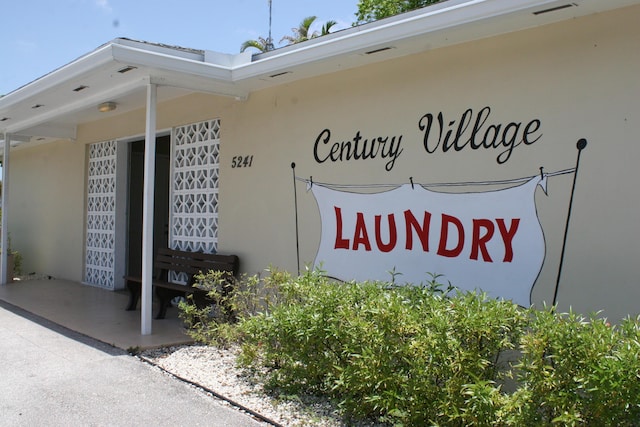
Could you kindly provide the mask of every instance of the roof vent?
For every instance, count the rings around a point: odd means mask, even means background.
[[[36,104],[31,107],[33,109],[37,109],[45,106],[42,104]]]
[[[85,85],[81,85],[72,90],[75,92],[79,92],[83,90],[88,88],[89,87]]]
[[[380,48],[365,52],[366,55],[370,55],[379,53],[385,51],[393,49],[393,47],[389,46],[384,47]]]
[[[1,119],[0,117],[0,122],[2,122],[6,121],[10,119],[9,117],[2,117]]]
[[[282,72],[271,75],[268,77],[273,78],[278,77],[284,75],[289,74],[292,72],[290,71],[284,71],[286,72]]]
[[[123,68],[119,70],[118,69],[118,74],[119,73],[123,74],[133,70],[137,68],[138,67],[131,66],[127,66]]]
[[[567,4],[554,7],[534,12],[532,13],[535,15],[539,15],[557,11],[575,6],[578,4],[572,3],[571,4]]]

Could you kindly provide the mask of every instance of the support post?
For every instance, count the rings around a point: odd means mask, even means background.
[[[0,243],[1,254],[0,259],[0,284],[5,285],[9,282],[8,271],[8,257],[9,253],[8,248],[8,216],[7,205],[9,189],[9,157],[11,138],[11,134],[5,133],[4,136],[4,146],[2,170],[2,198],[1,202],[2,208],[1,232]]]
[[[145,140],[144,163],[143,219],[142,240],[142,273],[141,296],[141,335],[150,335],[152,331],[152,287],[153,265],[153,234],[155,171],[156,127],[157,85],[149,83],[147,87],[146,121]]]

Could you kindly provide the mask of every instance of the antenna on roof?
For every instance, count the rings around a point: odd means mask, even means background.
[[[267,51],[273,50],[274,48],[272,36],[272,0],[268,0],[269,8],[269,29],[266,48],[267,48]]]

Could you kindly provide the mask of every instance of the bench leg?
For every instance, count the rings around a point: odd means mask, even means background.
[[[170,303],[170,299],[169,301],[161,300],[159,308],[157,313],[155,319],[164,319],[166,316],[167,308],[168,310]]]
[[[164,290],[160,288],[156,288],[156,294],[158,298],[159,302],[159,306],[158,311],[155,318],[158,319],[164,319],[171,300]]]
[[[173,298],[180,296],[184,296],[185,292],[162,288],[163,287],[155,287],[156,291],[156,295],[159,301],[159,308],[155,319],[164,319],[167,313],[167,309],[171,306],[171,302]]]
[[[128,304],[125,311],[131,311],[136,310],[140,298],[141,290],[141,284],[136,282],[127,281],[127,287],[129,291],[129,299]]]
[[[212,303],[207,297],[206,293],[204,292],[202,292],[196,291],[192,293],[192,300],[197,309],[202,309],[206,307]]]

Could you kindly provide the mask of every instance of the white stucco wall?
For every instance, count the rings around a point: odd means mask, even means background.
[[[590,145],[583,153],[577,185],[558,300],[561,309],[573,308],[585,313],[601,309],[613,319],[636,313],[640,290],[635,272],[635,260],[640,259],[640,229],[635,225],[640,198],[634,162],[640,156],[638,112],[640,108],[640,56],[638,52],[640,8],[636,7],[466,44],[388,62],[375,67],[352,70],[257,93],[223,117],[226,157],[222,171],[221,248],[244,253],[247,270],[258,271],[270,262],[295,271],[295,247],[293,197],[290,163],[296,161],[298,175],[332,183],[369,183],[408,182],[409,175],[417,182],[451,182],[507,179],[536,174],[541,165],[548,173],[576,166],[576,141],[585,137]],[[476,112],[486,106],[492,108],[488,123],[527,122],[540,119],[540,139],[532,145],[516,147],[510,159],[502,165],[495,160],[500,150],[472,150],[426,153],[417,121],[425,114],[442,112],[447,120],[458,120],[468,107]],[[573,175],[567,175],[549,180],[549,197],[537,191],[537,206],[548,246],[543,269],[532,294],[534,303],[552,302]],[[359,131],[363,137],[402,135],[404,150],[391,171],[385,171],[383,160],[316,163],[312,148],[320,131],[330,128],[333,142],[349,140]],[[299,186],[301,262],[309,263],[315,258],[320,228],[315,200]],[[231,170],[229,156],[255,155],[252,168]]]
[[[18,250],[23,256],[23,274],[35,273],[50,275],[57,278],[81,280],[84,242],[84,221],[85,217],[84,198],[86,182],[85,175],[85,147],[81,144],[65,141],[41,146],[32,149],[20,150],[11,154],[10,180],[11,188],[8,209],[9,230],[13,249]]]

